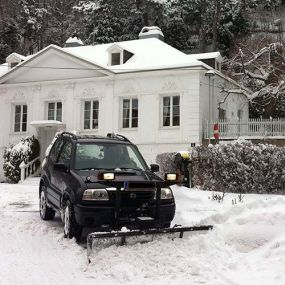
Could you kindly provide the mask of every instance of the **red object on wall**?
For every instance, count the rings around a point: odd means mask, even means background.
[[[214,129],[213,127],[214,131],[214,137],[217,141],[219,138],[219,126],[216,122],[216,124],[214,124]]]

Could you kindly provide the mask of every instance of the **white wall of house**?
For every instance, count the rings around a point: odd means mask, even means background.
[[[80,134],[92,134],[105,135],[109,132],[115,132],[126,136],[138,146],[148,163],[154,163],[157,154],[165,152],[172,152],[189,149],[191,143],[202,144],[202,126],[204,121],[209,118],[209,80],[205,75],[206,71],[188,70],[182,69],[153,71],[112,75],[99,69],[80,71],[80,67],[88,67],[87,63],[81,62],[58,52],[47,51],[47,55],[40,57],[33,64],[34,68],[38,65],[42,67],[53,66],[68,67],[68,69],[52,71],[48,69],[41,70],[36,68],[27,69],[21,68],[15,71],[16,76],[8,75],[5,82],[0,85],[0,179],[4,179],[2,168],[4,147],[19,141],[21,137],[36,135],[44,146],[48,145],[45,139],[50,138],[49,129],[38,129],[28,123],[35,121],[47,120],[48,102],[62,102],[62,121],[65,125],[65,131],[76,131]],[[180,96],[180,126],[162,127],[162,96]],[[138,98],[138,128],[126,129],[122,127],[122,105],[123,99]],[[84,130],[83,125],[84,104],[85,100],[99,100],[99,118],[98,130]],[[22,133],[14,133],[15,105],[28,104],[28,120],[27,131]],[[237,110],[237,106],[244,100],[238,95],[228,100],[225,106],[230,114],[232,109]],[[217,117],[217,102],[221,88],[213,87],[212,109],[213,117]],[[222,84],[224,79],[216,78],[210,82],[215,85]]]
[[[175,75],[171,72],[151,72],[138,74],[118,75],[114,78],[108,77],[50,82],[5,84],[1,86],[0,93],[2,103],[0,108],[1,133],[0,137],[1,149],[9,144],[18,142],[20,138],[29,135],[41,135],[34,126],[28,125],[32,121],[47,120],[47,110],[49,102],[61,101],[63,105],[62,121],[66,126],[67,131],[76,131],[81,134],[93,134],[104,135],[113,131],[126,136],[139,146],[148,163],[155,162],[155,158],[158,153],[187,149],[191,142],[199,143],[201,139],[198,123],[200,119],[199,106],[199,73],[191,71],[176,71]],[[162,97],[168,95],[180,95],[180,127],[162,127]],[[138,128],[122,129],[122,100],[127,98],[138,98],[139,108]],[[99,123],[98,130],[83,130],[83,108],[84,100],[99,99]],[[14,133],[15,104],[28,104],[28,122],[27,133]],[[2,154],[0,162],[2,166]],[[1,174],[3,179],[2,167]]]
[[[237,84],[230,81],[225,80],[225,78],[217,74],[209,79],[209,77],[205,76],[205,72],[200,72],[200,110],[201,114],[200,119],[209,120],[213,122],[217,121],[219,117],[219,112],[218,108],[220,102],[224,101],[224,103],[220,104],[220,108],[224,109],[226,112],[226,120],[237,121],[238,119],[238,113],[240,109],[242,116],[241,120],[247,120],[249,115],[248,100],[245,95],[237,93],[231,93],[225,100],[226,93],[222,92],[223,88],[230,90],[236,90],[241,88]],[[212,113],[212,117],[210,120],[210,109]],[[211,103],[211,107],[209,109],[209,102]]]
[[[236,121],[246,121],[249,117],[249,108],[248,101],[247,97],[243,94],[235,93],[231,93],[226,97],[226,93],[221,92],[221,87],[230,90],[236,90],[241,88],[235,84],[229,82],[218,76],[213,79],[214,89],[214,101],[213,99],[214,104],[213,106],[214,110],[214,114],[213,118],[214,120],[218,118],[218,103],[224,101],[224,103],[220,104],[220,108],[224,109],[226,114],[225,115],[225,120]]]

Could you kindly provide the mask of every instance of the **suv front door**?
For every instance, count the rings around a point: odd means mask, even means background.
[[[62,195],[66,188],[66,182],[68,181],[68,177],[70,176],[69,172],[73,145],[71,141],[67,140],[62,147],[57,160],[55,164],[62,164],[66,167],[66,171],[62,169],[58,169],[54,168],[53,170],[52,181],[53,186],[54,184],[56,202],[56,206],[60,209],[60,203]]]
[[[54,165],[58,159],[61,150],[64,143],[63,139],[58,138],[55,142],[52,147],[47,158],[46,157],[47,161],[48,162],[44,163],[43,167],[46,172],[48,180],[47,191],[47,198],[49,202],[56,206],[57,199],[56,198],[56,191],[54,183],[53,175],[54,171]]]

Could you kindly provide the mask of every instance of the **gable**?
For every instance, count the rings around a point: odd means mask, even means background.
[[[65,52],[58,48],[56,48],[51,46],[27,60],[18,65],[0,78],[0,83],[7,84],[33,82],[53,81],[73,79],[77,79],[108,76],[110,73],[103,68]]]

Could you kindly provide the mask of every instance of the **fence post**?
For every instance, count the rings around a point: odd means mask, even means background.
[[[25,179],[25,168],[26,166],[23,160],[20,165],[19,165],[21,173],[20,181],[23,182]]]

